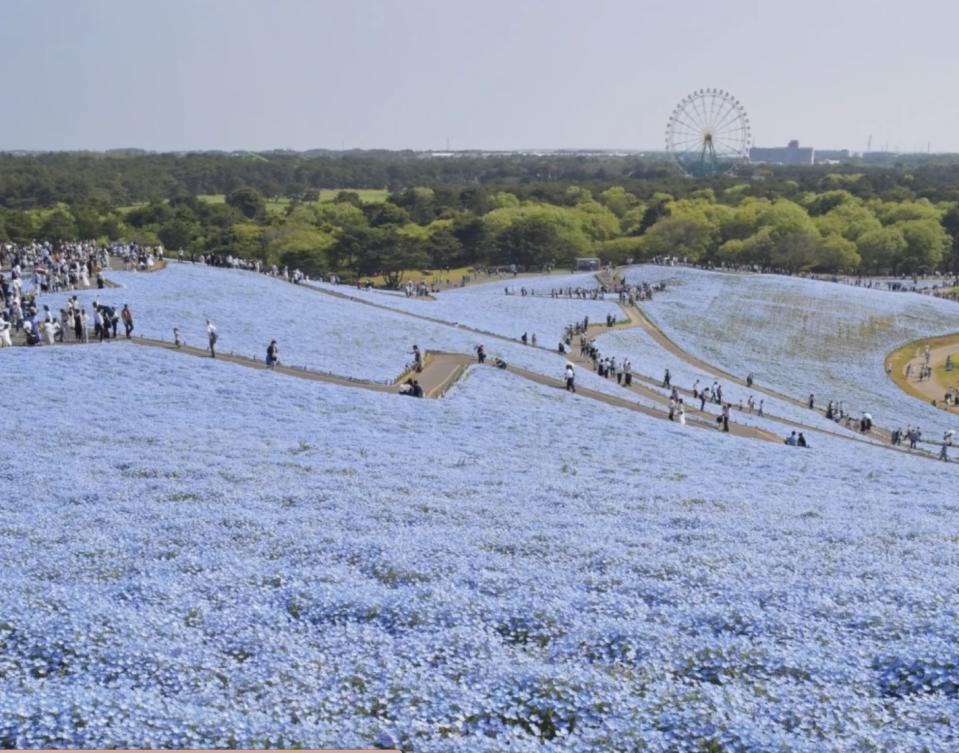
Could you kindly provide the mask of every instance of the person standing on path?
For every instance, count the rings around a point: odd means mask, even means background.
[[[814,409],[815,405],[814,394],[810,394],[809,396],[808,403],[808,408],[810,409]]]
[[[722,432],[729,432],[730,405],[728,403],[724,403],[722,409],[721,417],[722,423]]]
[[[103,314],[101,308],[97,307],[95,310],[95,331],[98,335],[101,344],[108,335]]]
[[[951,446],[954,435],[954,430],[949,430],[944,433],[942,446],[939,455],[939,459],[948,463],[949,460],[947,452],[947,448]]]
[[[680,398],[678,408],[678,420],[681,425],[686,425],[686,415],[684,407],[683,400]]]
[[[130,339],[134,326],[132,313],[129,308],[128,304],[124,304],[121,314],[121,318],[125,328],[126,339]]]
[[[218,332],[211,320],[207,320],[208,346],[211,353],[211,357],[215,359],[215,346],[218,339]]]
[[[422,371],[422,355],[418,345],[414,344],[411,352],[414,358],[414,370],[418,373]]]
[[[671,385],[671,375],[668,367],[665,371],[664,378],[662,386],[665,388],[669,388]]]
[[[278,348],[276,340],[272,340],[267,349],[266,358],[266,364],[268,368],[272,370],[278,362]]]
[[[575,385],[575,374],[573,366],[571,363],[567,363],[565,369],[565,380],[566,390],[574,393],[576,392]]]

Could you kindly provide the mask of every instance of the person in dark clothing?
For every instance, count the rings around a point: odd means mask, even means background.
[[[797,445],[800,447],[808,447],[807,442],[802,432],[799,432],[797,440]]]
[[[125,329],[126,338],[129,339],[134,328],[132,313],[129,308],[128,304],[124,304],[121,314]]]
[[[421,386],[417,380],[412,380],[412,396],[418,398],[424,398],[424,392]]]

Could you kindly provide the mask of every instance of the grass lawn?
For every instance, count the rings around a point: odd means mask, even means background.
[[[927,344],[932,349],[957,342],[959,335],[948,335],[920,340],[909,343],[886,356],[886,364],[892,368],[890,376],[899,387],[909,394],[924,400],[928,400],[927,396],[907,381],[903,372],[906,363],[921,353]],[[947,372],[944,363],[933,367],[933,382],[945,387],[959,385],[959,358],[955,358],[956,364],[951,372]]]
[[[341,190],[347,190],[357,194],[364,203],[380,203],[386,200],[389,193],[387,189],[320,189],[320,197],[317,203],[327,203],[332,202]],[[266,198],[266,211],[272,215],[281,215],[292,200],[288,197]],[[203,194],[196,197],[201,201],[212,204],[220,204],[225,203],[225,194]],[[148,202],[139,202],[128,206],[118,207],[117,211],[124,214],[139,207],[145,206]]]

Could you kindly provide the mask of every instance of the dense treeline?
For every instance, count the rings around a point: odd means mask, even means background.
[[[461,187],[481,184],[489,189],[519,187],[521,199],[541,191],[555,194],[574,182],[597,194],[614,182],[642,199],[661,191],[682,199],[701,185],[683,178],[662,155],[639,156],[595,155],[516,155],[436,157],[414,152],[360,152],[233,154],[204,152],[180,154],[45,153],[20,156],[0,153],[0,206],[10,208],[51,207],[58,203],[88,203],[111,208],[184,195],[226,194],[242,187],[251,187],[268,197],[296,197],[311,189],[388,188],[395,191],[415,186]],[[837,171],[861,176],[848,189],[861,199],[880,198],[887,201],[924,198],[934,201],[959,201],[959,159],[944,154],[897,166],[864,168],[852,164],[834,167],[778,168],[747,166],[739,176],[719,178],[709,185],[719,195],[726,188],[746,180],[749,195],[772,197],[829,190]]]
[[[571,263],[574,257],[595,255],[616,263],[668,255],[715,264],[752,265],[792,272],[922,273],[937,270],[959,271],[959,168],[931,163],[903,169],[828,172],[823,169],[787,170],[753,169],[748,176],[728,176],[706,183],[683,178],[665,164],[618,157],[421,158],[409,155],[271,155],[267,158],[201,154],[124,156],[54,154],[29,157],[0,157],[0,240],[18,242],[91,238],[156,243],[191,254],[232,254],[300,268],[310,274],[336,271],[348,277],[382,273],[395,283],[403,270],[454,267],[479,263],[531,267]],[[380,187],[383,179],[393,188],[384,200],[364,201],[360,192],[343,190],[331,201],[319,201],[318,188]],[[197,194],[226,194],[226,201],[202,201]]]

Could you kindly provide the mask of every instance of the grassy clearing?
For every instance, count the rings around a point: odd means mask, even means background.
[[[885,359],[887,370],[891,367],[890,376],[896,385],[908,394],[927,402],[930,398],[906,379],[904,372],[905,367],[908,362],[922,353],[927,344],[931,350],[944,346],[959,346],[959,334],[949,335],[922,339],[911,342],[891,353]],[[952,372],[946,372],[944,363],[933,367],[933,381],[944,389],[949,386],[954,386],[959,379],[959,358]]]

